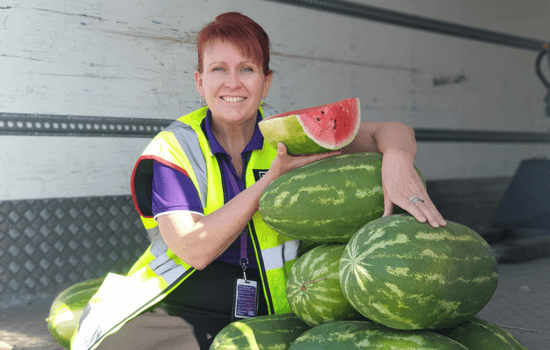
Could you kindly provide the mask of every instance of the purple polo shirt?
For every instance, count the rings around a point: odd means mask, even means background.
[[[200,215],[204,214],[198,193],[190,178],[178,171],[154,160],[153,167],[153,179],[152,210],[155,217],[159,214],[182,210],[195,212]],[[212,132],[211,123],[212,116],[209,109],[201,125],[201,127],[208,140],[213,155],[217,158],[220,167],[224,192],[224,202],[226,203],[237,195],[230,183],[230,176],[234,179],[240,192],[245,189],[244,180],[238,176],[234,167],[231,162],[231,157],[222,147]],[[252,151],[263,148],[264,139],[257,124],[262,118],[258,111],[255,130],[251,139],[241,154],[244,169],[246,169]],[[223,254],[215,260],[232,264],[239,265],[240,255],[240,236],[231,245]],[[248,268],[258,268],[254,253],[252,240],[249,234],[247,244]]]

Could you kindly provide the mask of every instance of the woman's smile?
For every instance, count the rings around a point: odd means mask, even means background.
[[[224,96],[220,97],[223,101],[231,103],[240,102],[242,102],[246,100],[246,98],[245,97],[231,96]]]

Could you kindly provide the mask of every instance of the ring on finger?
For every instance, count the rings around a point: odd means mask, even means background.
[[[424,202],[424,199],[422,197],[418,196],[412,196],[410,199],[410,201],[414,204],[418,203],[419,202]]]

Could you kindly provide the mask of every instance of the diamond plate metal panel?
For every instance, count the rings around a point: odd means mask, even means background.
[[[77,282],[103,276],[108,272],[125,273],[147,247],[149,242],[138,214],[134,208],[131,196],[106,196],[102,197],[60,198],[0,202],[0,306],[42,295],[52,295]]]

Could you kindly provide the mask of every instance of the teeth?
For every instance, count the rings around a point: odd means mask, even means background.
[[[225,96],[221,98],[227,102],[240,102],[245,100],[247,98],[241,97],[235,97]]]

